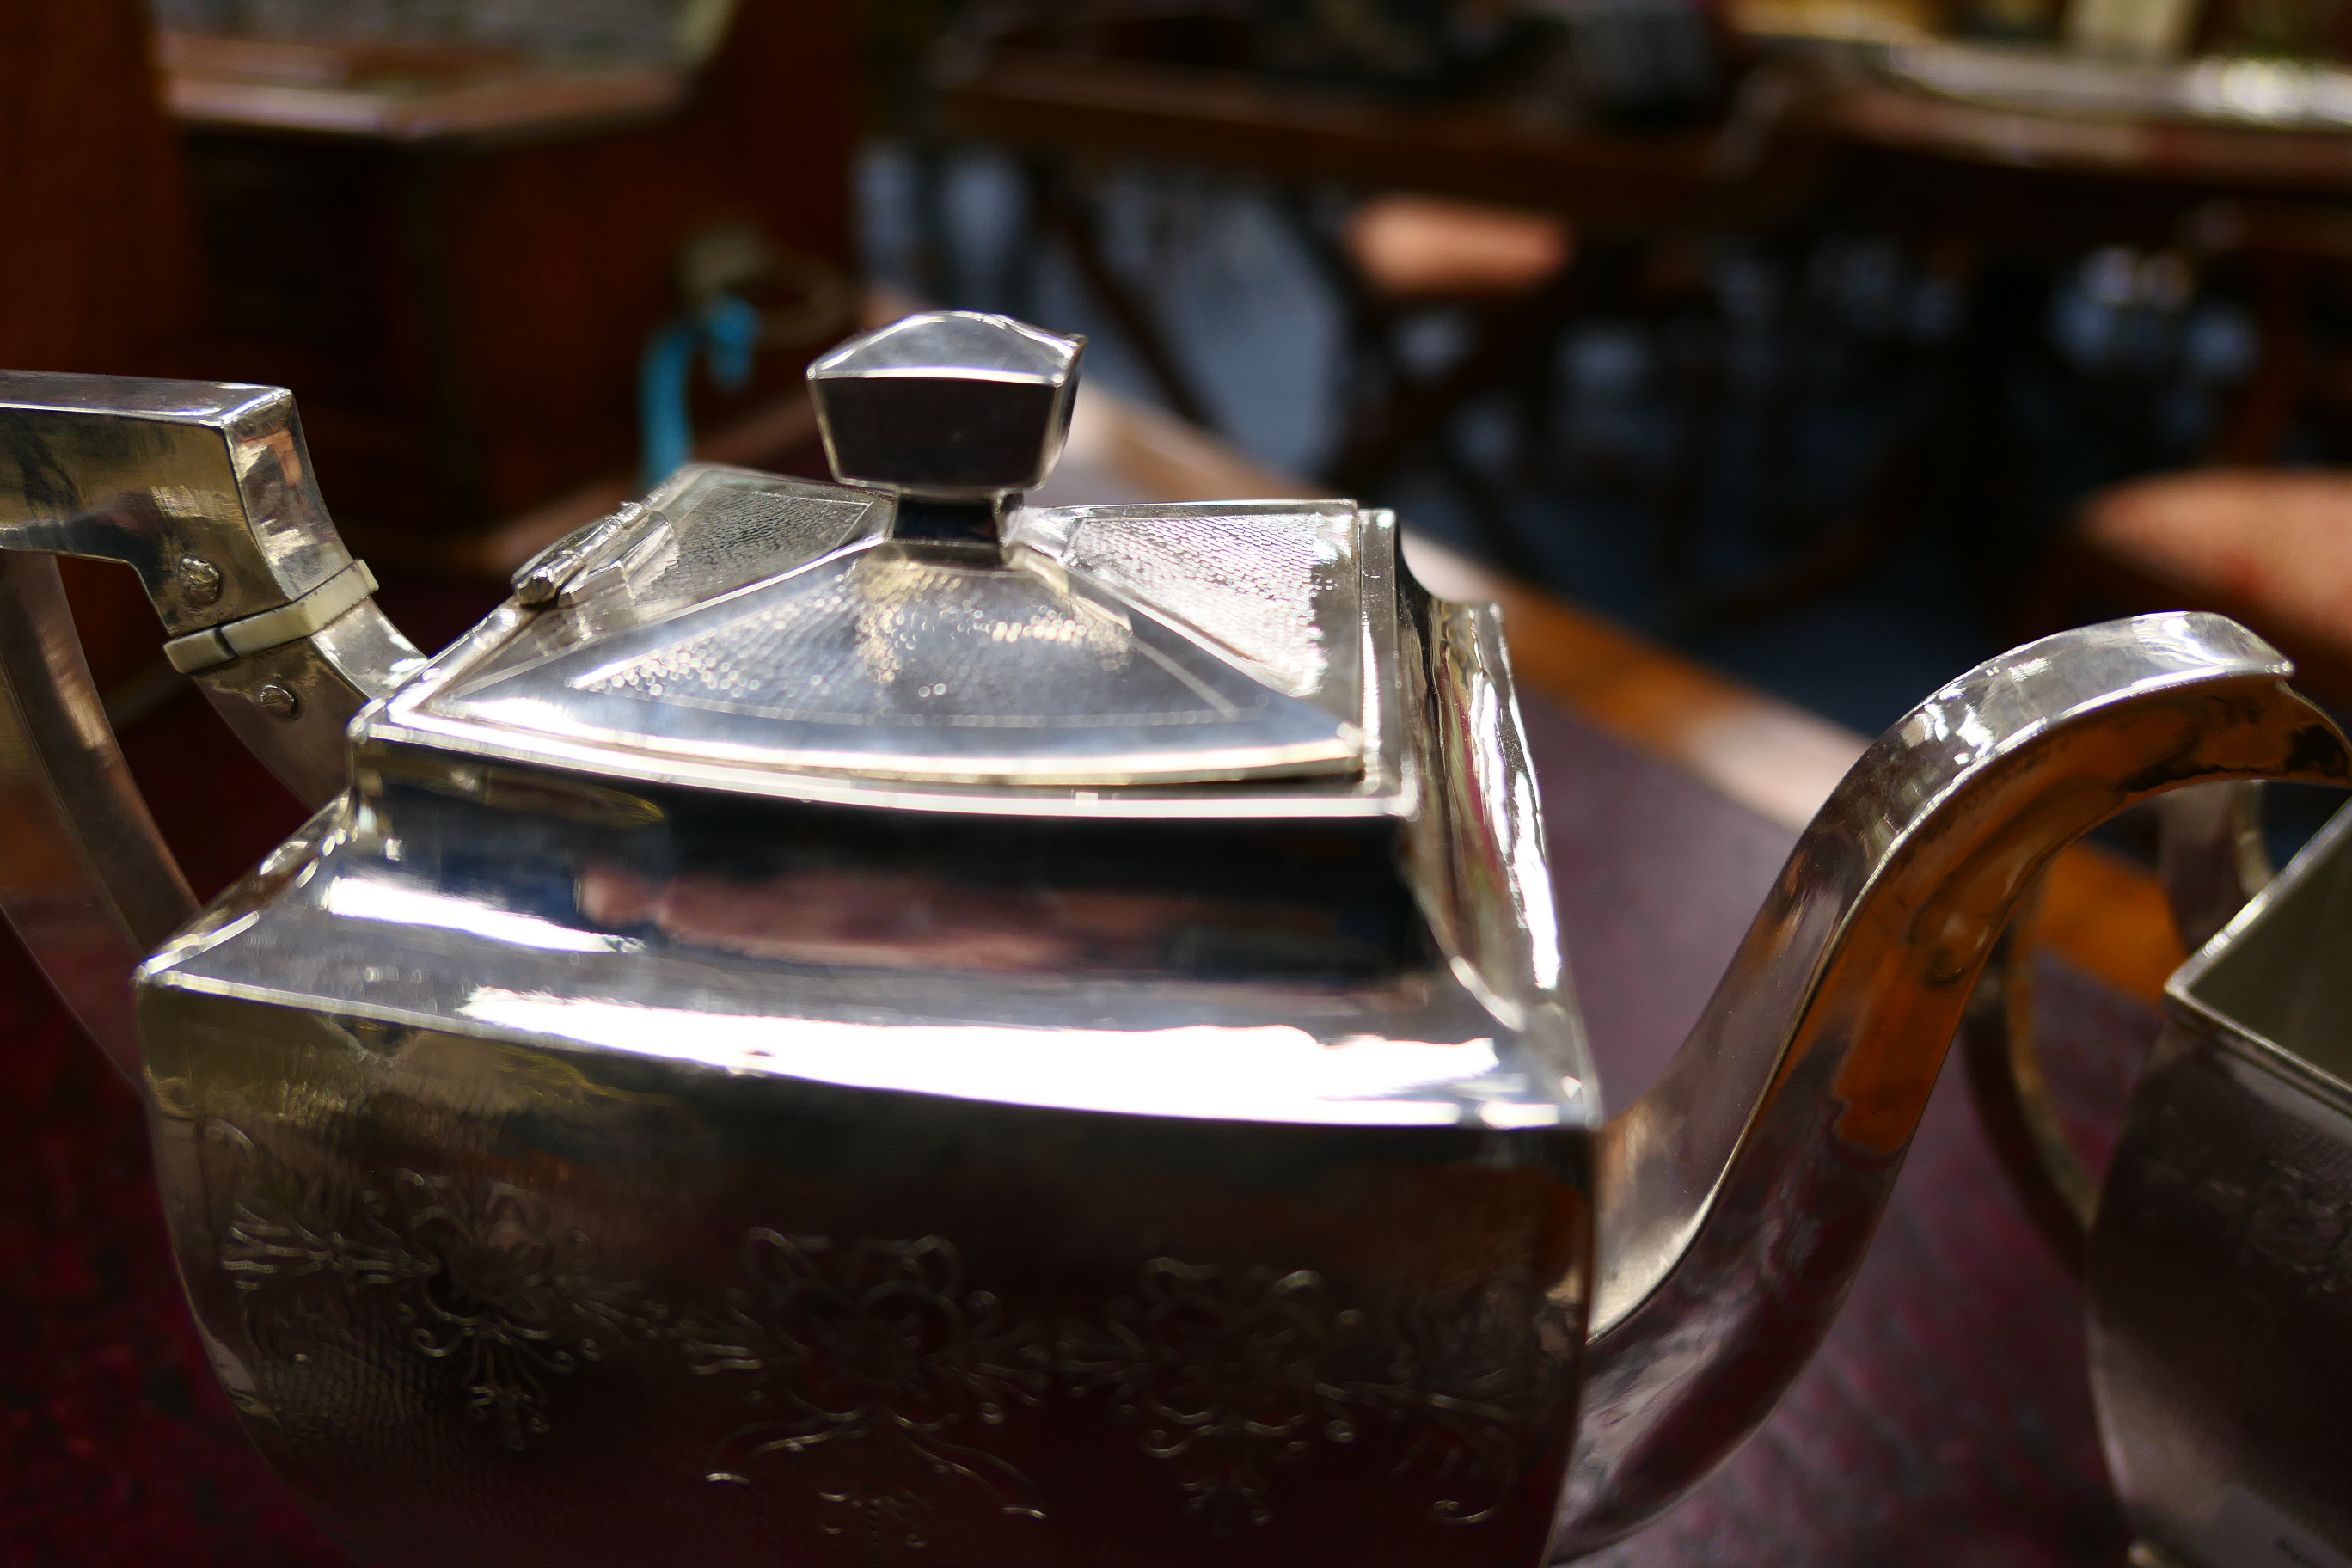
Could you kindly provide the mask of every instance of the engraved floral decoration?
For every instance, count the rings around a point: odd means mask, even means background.
[[[467,1415],[494,1425],[503,1446],[516,1451],[549,1430],[550,1379],[568,1376],[619,1339],[653,1336],[664,1311],[635,1283],[599,1278],[595,1247],[584,1233],[551,1226],[541,1198],[508,1182],[396,1170],[381,1189],[361,1186],[343,1203],[329,1205],[319,1184],[302,1184],[277,1167],[239,1184],[223,1235],[219,1261],[241,1296],[247,1335],[263,1353],[307,1366],[321,1336],[349,1331],[362,1312],[388,1312],[408,1350],[448,1367],[465,1394]],[[216,1123],[210,1135],[247,1154],[248,1173],[268,1163],[243,1133]]]
[[[1150,1258],[1131,1294],[1047,1333],[967,1280],[961,1252],[942,1237],[843,1242],[756,1226],[741,1238],[739,1281],[717,1305],[671,1315],[636,1281],[613,1278],[590,1237],[550,1219],[550,1200],[505,1180],[398,1169],[373,1182],[310,1177],[218,1121],[205,1138],[235,1169],[219,1186],[218,1257],[255,1352],[314,1379],[385,1340],[446,1372],[469,1417],[488,1424],[512,1452],[547,1432],[560,1384],[624,1342],[667,1345],[690,1374],[736,1385],[741,1418],[707,1450],[701,1474],[719,1485],[768,1489],[813,1504],[822,1529],[877,1564],[893,1549],[924,1547],[943,1509],[1045,1520],[1045,1498],[1004,1450],[1013,1414],[1044,1406],[1055,1388],[1134,1430],[1141,1454],[1168,1467],[1184,1508],[1222,1537],[1274,1520],[1278,1469],[1339,1448],[1391,1475],[1434,1523],[1474,1525],[1495,1516],[1544,1449],[1570,1368],[1543,1346],[1540,1291],[1513,1271],[1488,1277],[1465,1297],[1370,1310],[1339,1305],[1318,1272]]]
[[[1411,1426],[1397,1473],[1433,1468],[1440,1485],[1428,1514],[1440,1523],[1477,1523],[1492,1516],[1525,1467],[1526,1436],[1548,1395],[1543,1359],[1520,1354],[1531,1317],[1524,1301],[1496,1302],[1491,1324],[1454,1320],[1416,1333],[1406,1322],[1376,1322],[1358,1309],[1332,1310],[1319,1274],[1193,1265],[1161,1257],[1145,1265],[1139,1297],[1114,1301],[1101,1324],[1069,1324],[1060,1335],[1055,1363],[1076,1394],[1103,1394],[1115,1418],[1139,1426],[1142,1450],[1172,1465],[1189,1509],[1222,1535],[1273,1519],[1270,1467],[1305,1461],[1319,1444],[1352,1445],[1370,1420]]]
[[[928,1538],[923,1521],[943,1489],[986,1500],[1004,1516],[1045,1517],[1037,1489],[1016,1468],[981,1445],[1017,1405],[1036,1406],[1051,1386],[1039,1332],[1031,1325],[1011,1324],[994,1295],[967,1289],[958,1249],[938,1236],[908,1240],[862,1239],[844,1248],[823,1237],[793,1237],[762,1226],[748,1233],[741,1250],[750,1285],[730,1290],[723,1313],[688,1321],[680,1331],[691,1367],[704,1375],[748,1373],[744,1402],[760,1413],[714,1447],[708,1467],[712,1481],[750,1485],[772,1477],[842,1510],[824,1530],[843,1536],[854,1522],[870,1561],[893,1543],[920,1548]]]
[[[2284,1155],[2216,1140],[2178,1103],[2159,1103],[2149,1129],[2130,1149],[2137,1177],[2162,1195],[2143,1206],[2181,1216],[2210,1215],[2235,1246],[2233,1285],[2255,1326],[2275,1323],[2295,1298],[2336,1295],[2352,1280],[2352,1201],[2341,1195],[2335,1184],[2307,1172]]]

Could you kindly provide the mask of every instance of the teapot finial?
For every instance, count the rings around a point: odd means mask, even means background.
[[[829,462],[843,483],[890,489],[900,498],[890,534],[896,539],[993,546],[1013,497],[1043,482],[1058,458],[1068,428],[1084,337],[1055,334],[1001,315],[965,310],[919,313],[849,340],[811,363],[807,374]]]

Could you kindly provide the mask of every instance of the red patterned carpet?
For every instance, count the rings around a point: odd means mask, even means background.
[[[2084,1377],[2078,1300],[2003,1189],[1953,1071],[1937,1092],[1868,1264],[1823,1353],[1753,1443],[1660,1525],[1598,1558],[1614,1568],[1740,1568],[1789,1564],[1949,1568],[2120,1563],[2124,1539],[2101,1467]],[[13,939],[0,941],[0,1564],[236,1564],[251,1568],[348,1563],[245,1446],[206,1368],[172,1275],[135,1099],[64,1019]],[[1788,835],[1538,703],[1528,718],[1549,812],[1567,940],[1614,1102],[1648,1080],[1696,1012],[1788,847]],[[136,726],[125,745],[200,893],[217,889],[293,826],[299,814],[192,698]],[[2042,988],[2053,1051],[2087,1120],[2112,1115],[2154,1027],[2148,1014],[2074,974],[2053,971]],[[389,606],[419,640],[438,646],[483,606],[476,595],[412,592],[388,595]]]

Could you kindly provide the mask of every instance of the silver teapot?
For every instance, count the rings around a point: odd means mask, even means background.
[[[809,373],[838,485],[696,466],[531,562],[490,618],[428,660],[383,620],[316,495],[291,398],[271,389],[37,374],[0,376],[0,902],[92,1036],[144,1089],[181,1273],[215,1367],[256,1444],[325,1521],[374,1561],[436,1564],[749,1563],[1524,1564],[1575,1558],[1641,1527],[1711,1471],[1758,1426],[1822,1339],[1861,1259],[1971,988],[2018,896],[2056,851],[2116,810],[2185,784],[2252,777],[2352,778],[2346,743],[2266,646],[2216,616],[2148,616],[2049,638],[1977,668],[1931,697],[1866,753],[1806,832],[1684,1051],[1654,1088],[1606,1121],[1570,990],[1497,615],[1431,597],[1400,567],[1393,516],[1338,500],[1022,510],[1066,430],[1081,343],[995,316],[923,314],[843,344]],[[125,561],[143,575],[179,667],[317,816],[235,888],[198,911],[129,784],[65,618],[52,553]]]
[[[2158,804],[2163,870],[2177,925],[2194,955],[2167,984],[2158,1040],[2134,1086],[2105,1172],[2095,1175],[2072,1140],[2031,1028],[2031,969],[2013,933],[1994,969],[1965,1030],[1970,1083],[1996,1149],[2048,1240],[2084,1284],[2091,1379],[2109,1467],[2144,1568],[2352,1568],[2352,810],[2344,810],[2274,879],[2260,831],[2257,784],[2222,784],[2180,792]]]

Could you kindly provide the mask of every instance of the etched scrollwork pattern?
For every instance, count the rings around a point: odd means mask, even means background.
[[[638,1281],[610,1278],[590,1237],[551,1223],[543,1198],[508,1181],[398,1169],[379,1183],[339,1188],[304,1178],[226,1122],[211,1122],[204,1137],[236,1160],[217,1252],[256,1352],[293,1367],[313,1369],[323,1347],[351,1348],[388,1328],[404,1351],[448,1369],[468,1416],[490,1424],[510,1451],[548,1432],[554,1386],[622,1342],[672,1343],[694,1375],[740,1380],[743,1420],[708,1450],[703,1477],[723,1486],[781,1488],[820,1505],[820,1527],[877,1563],[892,1548],[925,1546],[931,1515],[957,1497],[1004,1517],[1046,1519],[1046,1500],[998,1440],[1017,1410],[1044,1406],[1055,1384],[1135,1429],[1142,1454],[1171,1466],[1184,1507],[1221,1536],[1275,1518],[1276,1469],[1392,1428],[1395,1476],[1425,1478],[1425,1517],[1444,1525],[1492,1519],[1524,1474],[1561,1372],[1529,1332],[1538,1303],[1524,1280],[1495,1279],[1475,1298],[1417,1315],[1335,1306],[1318,1273],[1150,1259],[1129,1296],[1052,1334],[968,1282],[961,1254],[942,1237],[836,1242],[755,1226],[740,1244],[740,1279],[718,1307],[670,1315]]]
[[[1222,1536],[1274,1519],[1272,1466],[1304,1462],[1319,1445],[1353,1445],[1371,1420],[1411,1426],[1411,1439],[1396,1470],[1434,1469],[1439,1490],[1427,1513],[1439,1523],[1475,1524],[1492,1517],[1526,1465],[1527,1436],[1549,1382],[1542,1358],[1513,1351],[1526,1341],[1528,1302],[1487,1303],[1471,1315],[1427,1324],[1375,1321],[1358,1309],[1332,1309],[1318,1273],[1193,1265],[1161,1257],[1144,1267],[1139,1297],[1114,1301],[1101,1324],[1070,1323],[1058,1337],[1056,1366],[1077,1395],[1102,1394],[1115,1418],[1138,1426],[1143,1452],[1172,1465],[1188,1507]]]
[[[239,1297],[247,1337],[262,1354],[299,1366],[309,1366],[322,1338],[350,1336],[372,1313],[388,1315],[399,1342],[422,1359],[447,1366],[465,1396],[465,1414],[493,1426],[503,1447],[516,1451],[549,1430],[551,1379],[569,1376],[624,1338],[651,1339],[660,1331],[664,1310],[634,1281],[606,1279],[598,1273],[597,1247],[583,1232],[551,1225],[541,1198],[510,1182],[397,1170],[380,1186],[358,1185],[342,1203],[330,1203],[320,1184],[299,1180],[232,1125],[215,1121],[205,1135],[238,1154],[240,1172],[220,1241],[219,1262]]]
[[[744,1404],[760,1414],[721,1439],[709,1459],[709,1480],[748,1486],[770,1479],[793,1486],[839,1512],[822,1528],[845,1536],[854,1525],[869,1561],[892,1545],[921,1547],[940,1490],[957,1490],[1006,1516],[1045,1518],[1045,1505],[1034,1482],[984,1443],[1018,1406],[1038,1406],[1052,1385],[1040,1330],[1011,1321],[993,1294],[967,1288],[957,1248],[938,1236],[908,1240],[864,1239],[841,1248],[829,1240],[754,1228],[742,1244],[743,1270],[751,1283],[730,1291],[723,1312],[684,1320],[680,1335],[693,1370],[705,1375],[744,1374]]]
[[[2352,1262],[2352,1200],[2326,1181],[2274,1154],[2263,1161],[2245,1200],[2239,1228],[2242,1264],[2252,1263],[2273,1277],[2284,1277],[2303,1296],[2315,1297],[2340,1294],[2347,1287],[2347,1262]]]
[[[2233,1284],[2254,1324],[2272,1322],[2295,1300],[2336,1295],[2352,1284],[2352,1202],[2340,1181],[2306,1169],[2281,1152],[2255,1149],[2242,1140],[2218,1139],[2177,1103],[2158,1106],[2147,1131],[2128,1149],[2138,1180],[2151,1194],[2137,1205],[2143,1215],[2205,1212],[2231,1238]]]

